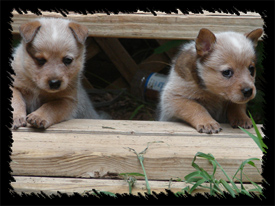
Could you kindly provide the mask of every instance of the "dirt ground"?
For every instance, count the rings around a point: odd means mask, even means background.
[[[99,94],[89,93],[92,101],[97,111],[103,111],[110,115],[111,119],[118,120],[155,120],[156,116],[157,101],[153,102],[147,102],[137,98],[130,94],[128,91],[123,90],[119,92],[106,92]]]

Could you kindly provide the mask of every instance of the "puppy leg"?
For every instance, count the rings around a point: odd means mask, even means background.
[[[242,127],[243,128],[248,129],[253,127],[251,119],[246,115],[246,104],[240,104],[230,103],[228,107],[227,114],[228,120],[230,124],[233,128],[238,128],[238,126]]]
[[[13,122],[12,129],[18,129],[18,128],[23,126],[24,128],[27,124],[26,119],[26,105],[23,97],[20,91],[15,88],[12,88],[13,95],[11,103],[13,108]]]
[[[222,130],[218,122],[214,120],[205,108],[200,104],[195,101],[187,99],[181,99],[177,100],[173,100],[173,105],[175,109],[175,116],[178,118],[183,120],[193,126],[198,132],[203,133],[209,133],[207,134],[217,133]]]
[[[33,112],[28,115],[26,119],[28,123],[36,127],[45,129],[52,125],[68,119],[69,118],[70,118],[72,112],[76,105],[76,102],[70,99],[59,99],[61,100],[57,100],[45,103],[40,108]]]

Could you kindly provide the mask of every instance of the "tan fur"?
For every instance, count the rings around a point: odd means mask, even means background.
[[[81,25],[65,19],[46,18],[43,18],[24,24],[20,26],[20,32],[23,39],[21,43],[15,51],[12,65],[15,75],[12,76],[14,80],[12,89],[13,93],[12,104],[13,110],[13,129],[23,126],[26,126],[27,122],[33,126],[40,128],[47,128],[52,125],[65,120],[73,118],[99,118],[81,84],[81,77],[83,69],[85,50],[85,40],[88,34],[88,29]],[[66,60],[73,60],[66,64]],[[59,81],[60,85],[53,83]]]
[[[226,32],[218,34],[214,34],[207,29],[201,29],[196,40],[183,46],[181,51],[174,61],[166,84],[161,94],[160,109],[160,115],[159,120],[166,121],[182,120],[190,124],[200,132],[209,133],[215,133],[220,132],[221,128],[218,122],[229,122],[234,127],[240,126],[246,128],[252,127],[251,121],[246,114],[246,103],[255,97],[256,93],[255,83],[255,66],[256,58],[254,48],[257,44],[257,40],[262,35],[263,29],[257,29],[245,35],[233,32]],[[232,76],[225,76],[229,69]]]

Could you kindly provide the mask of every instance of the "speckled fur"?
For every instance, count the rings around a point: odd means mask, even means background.
[[[215,34],[206,29],[202,29],[199,34],[196,40],[182,46],[179,53],[173,62],[167,82],[161,94],[160,102],[159,106],[160,110],[159,121],[176,121],[180,120],[188,123],[200,132],[207,133],[218,133],[222,129],[219,123],[229,122],[234,127],[241,126],[245,128],[253,127],[251,121],[246,114],[246,103],[255,97],[256,93],[255,83],[255,74],[251,76],[248,66],[255,66],[256,58],[254,49],[257,44],[258,39],[262,33],[262,29],[257,29],[246,35],[234,32],[226,32]],[[231,78],[227,78],[222,75],[222,72],[231,69],[234,73]],[[251,96],[245,97],[241,90],[245,88],[251,88],[252,92]]]
[[[89,98],[81,84],[81,79],[85,56],[85,47],[84,43],[88,33],[88,29],[81,25],[66,19],[56,18],[40,18],[20,26],[20,32],[23,39],[20,45],[15,49],[13,57],[12,65],[15,75],[12,76],[14,80],[12,88],[13,94],[12,102],[13,112],[13,129],[30,124],[36,127],[45,128],[62,121],[74,118],[99,118]],[[51,89],[49,85],[49,80],[61,80],[61,86],[57,89]],[[72,63],[66,65],[62,62],[64,57],[69,57],[73,59]],[[37,58],[43,58],[47,62],[42,66],[37,63]]]

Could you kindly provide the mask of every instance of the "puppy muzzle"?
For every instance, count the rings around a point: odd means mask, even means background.
[[[253,89],[251,88],[245,88],[241,90],[242,93],[244,97],[248,98],[251,97],[252,93],[253,93]]]
[[[60,87],[62,82],[61,81],[56,79],[51,79],[53,80],[49,80],[48,83],[50,89],[53,90],[58,90]]]

